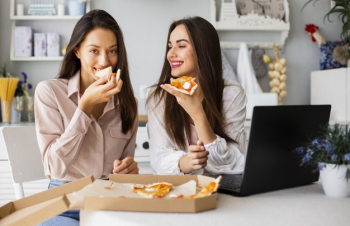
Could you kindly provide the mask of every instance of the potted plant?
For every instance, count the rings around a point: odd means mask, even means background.
[[[341,34],[340,36],[342,41],[347,42],[345,43],[350,43],[350,38],[349,34],[350,26],[350,0],[331,0],[334,2],[333,6],[329,12],[324,16],[324,23],[326,19],[330,22],[332,22],[330,19],[330,15],[337,13],[339,14],[338,18],[343,24]],[[301,9],[303,10],[305,6],[314,1],[314,5],[318,0],[308,0]]]
[[[321,127],[321,136],[312,140],[304,146],[296,148],[295,152],[301,156],[301,165],[309,165],[314,166],[316,170],[319,170],[323,189],[326,195],[333,197],[346,197],[350,196],[350,133],[347,125],[342,125],[336,124],[332,126],[326,125]]]

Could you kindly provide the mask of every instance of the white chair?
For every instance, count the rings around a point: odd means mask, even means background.
[[[46,179],[46,176],[44,174],[43,164],[41,158],[41,154],[38,146],[35,128],[35,126],[20,126],[16,127],[12,126],[2,128],[2,136],[4,143],[5,148],[7,153],[11,171],[15,193],[16,199],[19,199],[24,197],[23,185],[21,184],[24,182],[35,181],[35,180]]]

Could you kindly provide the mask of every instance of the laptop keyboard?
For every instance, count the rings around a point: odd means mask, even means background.
[[[222,181],[220,184],[220,188],[223,189],[229,189],[229,190],[233,189],[237,189],[241,187],[241,183],[242,181],[237,182],[236,180],[229,180],[225,181]]]

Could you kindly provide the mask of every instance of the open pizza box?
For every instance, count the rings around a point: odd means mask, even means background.
[[[70,201],[66,195],[67,194],[77,191],[83,188],[87,185],[93,183],[94,179],[93,176],[89,176],[64,185],[47,190],[6,204],[0,208],[0,225],[21,225],[19,226],[28,225],[35,225],[42,222],[47,220],[64,212],[68,210],[70,205]]]
[[[189,199],[172,199],[168,198],[152,199],[143,198],[142,196],[136,198],[132,197],[121,198],[115,197],[101,197],[100,191],[91,196],[85,196],[82,202],[77,198],[80,191],[98,182],[108,184],[115,183],[124,184],[148,184],[160,182],[165,182],[173,184],[173,186],[180,186],[189,182],[193,182],[195,191],[198,192],[204,187],[210,184],[214,179],[206,176],[186,176],[164,175],[120,175],[110,174],[110,181],[100,180],[94,180],[93,176],[89,176],[39,193],[8,203],[0,208],[0,226],[5,225],[34,225],[43,222],[68,210],[73,209],[107,210],[126,211],[159,212],[199,212],[216,208],[217,202],[217,194],[215,193],[203,198]],[[132,194],[132,189],[128,188]],[[101,187],[102,190],[106,188]]]
[[[84,202],[84,209],[95,210],[105,210],[128,211],[153,212],[186,212],[190,213],[199,212],[216,208],[217,204],[217,194],[215,193],[206,197],[191,199],[176,199],[164,198],[152,199],[140,197],[128,197],[124,198],[116,197],[86,196]],[[150,184],[160,182],[165,182],[170,183],[174,186],[179,186],[189,182],[193,182],[196,192],[198,192],[204,187],[209,185],[214,179],[214,178],[199,175],[195,176],[161,175],[121,175],[111,174],[109,177],[109,183],[113,182],[129,184]],[[130,192],[132,190],[130,186]]]

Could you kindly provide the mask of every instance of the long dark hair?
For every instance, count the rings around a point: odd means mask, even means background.
[[[213,131],[228,142],[236,142],[225,133],[223,128],[224,118],[222,114],[223,103],[222,102],[223,97],[224,81],[222,75],[222,64],[220,44],[218,35],[214,27],[207,21],[200,17],[193,17],[176,21],[171,24],[168,33],[166,52],[162,71],[158,82],[154,85],[155,89],[150,95],[147,101],[148,102],[153,98],[158,99],[157,106],[163,98],[165,105],[164,119],[166,130],[168,134],[178,146],[185,149],[187,145],[186,138],[190,140],[191,135],[190,122],[190,117],[182,107],[177,102],[175,97],[163,90],[160,86],[161,84],[170,83],[171,73],[171,68],[167,58],[169,36],[175,28],[180,25],[185,26],[194,50],[194,56],[196,64],[197,81],[203,92],[204,98],[202,103],[206,116]],[[184,129],[187,135],[185,138]]]
[[[122,120],[122,132],[125,133],[131,129],[137,114],[137,106],[136,99],[134,95],[129,75],[127,56],[122,32],[118,24],[114,18],[104,10],[92,10],[83,16],[77,23],[74,29],[64,57],[58,78],[69,79],[79,70],[81,69],[81,65],[80,61],[75,55],[74,51],[84,40],[87,34],[92,30],[96,28],[103,28],[111,30],[117,36],[118,54],[117,68],[121,68],[121,78],[123,81],[123,86],[120,92],[114,96],[117,103],[118,99],[119,101],[121,118]]]

